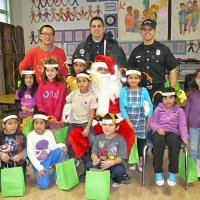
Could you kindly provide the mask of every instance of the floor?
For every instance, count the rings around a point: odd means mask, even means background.
[[[153,179],[152,157],[151,152],[148,152],[145,181],[145,185],[141,187],[141,174],[137,171],[132,172],[127,170],[128,174],[132,177],[133,180],[131,184],[127,185],[123,185],[119,188],[111,188],[110,196],[110,200],[133,200],[137,199],[148,200],[168,200],[166,199],[175,200],[195,200],[199,199],[200,189],[200,181],[189,185],[189,189],[186,191],[184,188],[184,181],[178,177],[178,181],[176,186],[172,187],[168,186],[166,182],[163,187],[156,186]],[[29,167],[27,178],[27,182],[25,195],[22,197],[20,197],[20,200],[74,200],[80,200],[85,199],[84,188],[84,183],[79,183],[75,188],[66,191],[59,190],[53,181],[49,189],[45,190],[40,190],[35,183],[35,179],[33,175],[32,169],[33,168]],[[165,176],[167,176],[167,161],[166,157],[168,153],[166,151],[164,160],[165,170]],[[81,173],[82,168],[80,165],[78,168],[79,173]],[[13,197],[14,198],[6,198],[6,200],[18,199]]]

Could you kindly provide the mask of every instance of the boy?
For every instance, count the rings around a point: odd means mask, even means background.
[[[112,186],[115,187],[120,187],[122,183],[127,184],[131,183],[131,178],[126,174],[126,170],[124,165],[123,162],[124,159],[127,159],[127,148],[126,143],[123,137],[116,133],[116,129],[118,128],[117,120],[117,116],[116,115],[111,113],[107,113],[103,118],[101,124],[102,126],[103,134],[99,135],[96,137],[93,145],[91,159],[92,157],[92,162],[87,163],[87,168],[89,169],[95,167],[105,170],[110,170],[111,174],[111,178],[113,182]]]

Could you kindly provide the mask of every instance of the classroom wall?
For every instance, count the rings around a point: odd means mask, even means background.
[[[77,26],[81,33],[83,29],[83,35],[82,40],[84,40],[89,33],[88,28],[89,24],[89,20],[70,21],[66,22],[61,21],[30,23],[30,14],[31,10],[32,2],[31,0],[11,0],[12,9],[13,17],[13,24],[21,26],[24,28],[25,46],[26,51],[31,48],[39,44],[31,43],[31,31],[34,30],[36,37],[38,31],[41,26],[48,23],[52,25],[56,30],[58,35],[56,45],[64,49],[68,57],[70,57],[73,51],[76,47],[81,41],[70,41],[69,43],[65,41],[59,41],[60,35],[62,33],[62,40],[65,36],[65,32],[73,30],[73,34],[77,28]],[[200,59],[200,50],[196,53],[200,41],[191,41],[197,46],[193,46],[194,53],[191,49],[188,53],[189,45],[189,41],[160,41],[164,44],[168,46],[177,58],[188,59],[186,58]],[[111,14],[114,16],[117,15],[117,0],[107,1],[100,1],[92,2],[88,0],[78,0],[79,4],[83,4],[86,9],[90,4],[94,8],[98,5],[100,5],[102,11],[101,15],[104,19],[106,15]],[[140,43],[140,41],[134,42],[123,42],[123,40],[120,44],[123,48],[128,58],[132,49]],[[117,25],[110,27],[106,27],[107,30],[111,30],[114,34],[117,39]],[[112,8],[113,8],[115,4],[115,10],[111,8],[111,11],[106,11],[106,6],[110,4]],[[35,7],[34,10],[38,10]],[[38,2],[37,0],[34,2]],[[48,1],[51,2],[51,0]]]

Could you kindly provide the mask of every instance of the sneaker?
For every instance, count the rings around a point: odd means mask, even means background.
[[[154,177],[155,183],[159,186],[165,185],[164,184],[164,182],[163,173],[155,173]]]
[[[128,170],[135,171],[136,169],[136,165],[134,164],[128,168],[130,169]]]
[[[122,183],[125,184],[130,184],[132,181],[131,177],[126,174],[125,173]]]
[[[170,173],[170,171],[168,177],[167,182],[169,186],[175,186],[177,181],[176,178],[176,174],[174,173]]]
[[[138,163],[137,165],[139,172],[142,172],[143,170],[143,164],[142,163]]]
[[[122,183],[117,183],[113,182],[112,185],[112,187],[116,188],[120,187]]]

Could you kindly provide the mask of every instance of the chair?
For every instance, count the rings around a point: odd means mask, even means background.
[[[142,181],[141,185],[144,186],[145,178],[145,171],[146,163],[147,149],[149,148],[153,149],[153,144],[151,138],[148,136],[147,135],[146,144],[143,150],[143,158],[144,156],[143,166],[142,177]],[[185,184],[185,188],[187,191],[188,187],[187,177],[188,173],[188,152],[186,148],[185,150],[185,145],[183,142],[181,145],[181,150],[182,148],[185,152],[185,175],[186,179]],[[168,148],[166,145],[166,149]]]

